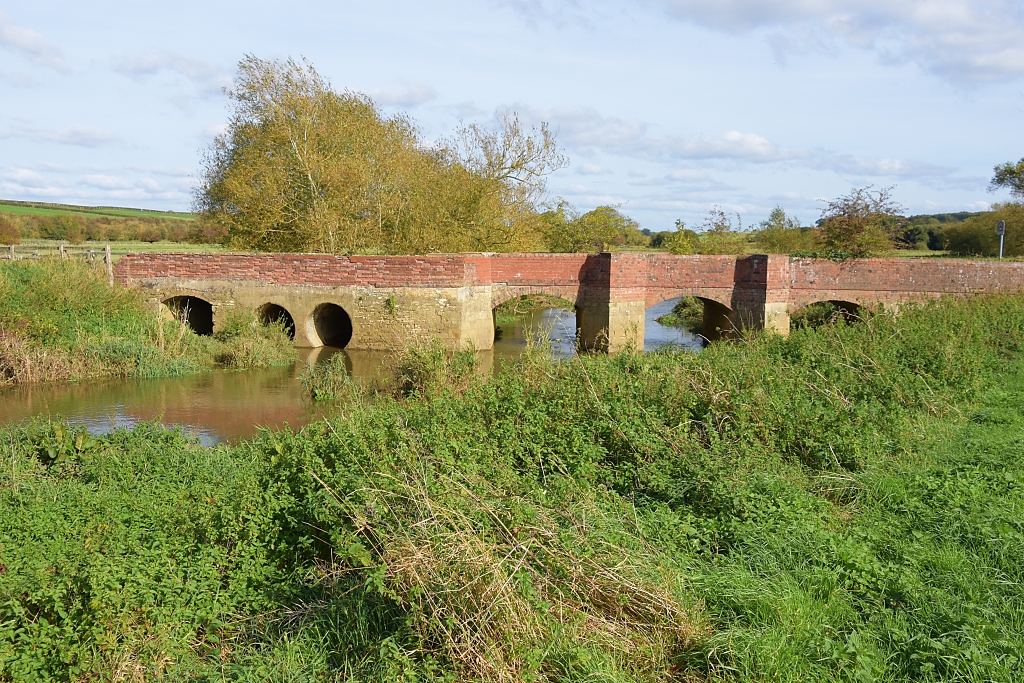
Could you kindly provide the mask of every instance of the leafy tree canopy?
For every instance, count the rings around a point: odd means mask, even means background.
[[[204,220],[227,228],[232,245],[244,249],[341,253],[404,253],[532,250],[543,246],[543,227],[536,208],[545,195],[545,176],[567,164],[546,124],[526,131],[512,111],[500,116],[498,131],[475,125],[461,127],[452,140],[429,143],[407,115],[385,116],[366,95],[349,91],[337,92],[306,62],[262,60],[249,55],[240,62],[234,84],[228,91],[231,111],[227,129],[209,148],[193,203]]]
[[[549,249],[554,252],[581,252],[600,251],[616,246],[646,246],[651,239],[641,231],[637,222],[621,213],[617,208],[610,206],[600,206],[589,212],[580,214],[567,202],[560,200],[557,204],[541,216],[546,226],[545,232]]]
[[[994,171],[994,175],[990,185],[990,191],[1002,188],[1009,189],[1013,196],[1020,199],[1024,199],[1024,157],[1016,163],[1008,162],[995,166]]]
[[[891,187],[874,190],[869,186],[862,188],[854,188],[849,194],[830,201],[823,210],[818,224],[823,242],[828,249],[845,252],[858,256],[865,256],[875,252],[893,248],[898,241],[903,241],[908,221],[900,215],[905,209],[891,198]]]

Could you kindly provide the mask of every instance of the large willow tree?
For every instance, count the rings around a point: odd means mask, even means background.
[[[453,140],[428,145],[408,116],[384,116],[367,95],[336,91],[307,63],[268,61],[249,56],[240,63],[233,87],[228,90],[231,113],[225,133],[217,137],[206,155],[201,182],[195,194],[195,207],[205,220],[226,226],[234,247],[247,249],[339,253],[406,253],[533,250],[543,246],[543,229],[536,209],[545,196],[545,176],[566,163],[546,125],[525,132],[514,113],[502,116],[497,131],[470,125],[459,130]]]

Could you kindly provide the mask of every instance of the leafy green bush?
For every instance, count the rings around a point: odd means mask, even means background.
[[[970,217],[962,223],[949,225],[942,232],[945,247],[950,253],[968,256],[997,256],[999,248],[999,238],[996,233],[997,223],[1002,220],[1006,222],[1006,233],[1004,241],[1004,256],[1024,256],[1024,204],[1016,203],[996,204],[993,211]]]
[[[682,328],[695,334],[702,334],[704,304],[698,297],[681,297],[674,306],[671,312],[657,319],[660,324],[668,326]]]

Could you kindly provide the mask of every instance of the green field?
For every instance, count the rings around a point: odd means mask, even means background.
[[[6,213],[18,215],[28,215],[49,216],[67,214],[78,215],[86,217],[133,218],[150,218],[184,220],[190,221],[195,220],[195,216],[191,213],[102,206],[98,207],[58,204],[38,202],[26,202],[10,200],[0,200],[0,213]]]
[[[109,242],[114,260],[129,252],[186,253],[201,253],[226,251],[226,246],[218,244],[196,244],[163,240],[155,242],[148,242],[136,240],[122,240]],[[38,249],[41,254],[53,254],[57,252],[61,244],[68,246],[66,242],[59,240],[35,239],[25,239],[15,248],[20,255]],[[98,242],[86,242],[70,248],[76,252],[91,248],[101,251],[108,242],[100,241]]]

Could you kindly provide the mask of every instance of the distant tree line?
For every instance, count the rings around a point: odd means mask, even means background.
[[[0,213],[0,245],[19,244],[22,239],[47,239],[64,241],[74,245],[90,241],[106,242],[123,241],[139,241],[152,242],[165,241],[200,243],[222,243],[226,238],[226,232],[216,226],[189,220],[149,217],[137,217],[123,218],[86,216],[69,213],[44,216]]]

